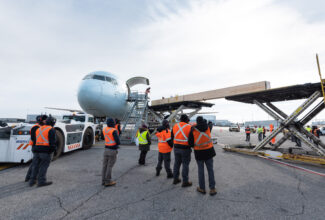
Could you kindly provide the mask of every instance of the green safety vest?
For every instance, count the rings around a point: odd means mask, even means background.
[[[310,127],[306,127],[306,130],[309,132],[311,132],[312,129]]]
[[[138,131],[137,136],[139,144],[143,145],[148,144],[147,135],[148,131],[145,131],[141,133]]]
[[[258,128],[257,131],[257,133],[263,133],[263,128]]]

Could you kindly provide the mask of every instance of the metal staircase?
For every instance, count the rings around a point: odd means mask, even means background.
[[[143,123],[147,124],[148,114],[148,100],[149,100],[146,94],[137,92],[132,92],[129,97],[128,102],[130,103],[130,107],[129,109],[125,114],[122,120],[121,121],[121,129],[122,133],[120,137],[121,143],[124,144],[130,144],[134,143],[136,133],[138,129]]]

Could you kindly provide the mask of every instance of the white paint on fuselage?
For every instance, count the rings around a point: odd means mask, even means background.
[[[97,117],[108,117],[117,118],[121,119],[127,111],[129,107],[127,100],[127,90],[126,85],[122,85],[122,83],[118,80],[116,76],[110,73],[102,71],[97,71],[89,74],[85,76],[80,85],[78,91],[78,100],[79,104],[84,111]]]

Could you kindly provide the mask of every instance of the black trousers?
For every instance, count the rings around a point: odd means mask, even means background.
[[[167,173],[167,174],[171,174],[172,172],[170,167],[171,159],[171,155],[170,151],[169,153],[160,153],[159,151],[158,158],[158,163],[156,169],[160,171],[162,168],[162,164],[164,161],[164,166]]]
[[[246,133],[246,141],[250,141],[250,133]]]
[[[140,165],[144,165],[145,163],[146,156],[148,151],[146,150],[141,150],[139,159],[139,163]]]
[[[32,154],[34,155],[32,163],[32,170],[30,179],[30,183],[35,183],[37,175],[38,173],[38,185],[42,184],[46,182],[46,176],[47,170],[50,164],[51,158],[51,154],[49,153],[38,153],[36,152]]]
[[[25,178],[26,180],[30,180],[32,171],[32,164],[34,163],[31,163],[29,167],[28,171]],[[37,170],[36,176],[37,178],[38,172]]]

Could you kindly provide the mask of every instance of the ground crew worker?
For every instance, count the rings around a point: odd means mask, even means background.
[[[150,150],[151,140],[150,133],[146,125],[144,123],[141,128],[137,131],[137,135],[136,136],[138,140],[140,153],[139,162],[138,160],[139,165],[145,165],[145,161],[147,152]]]
[[[31,147],[35,146],[36,140],[36,131],[41,125],[45,125],[46,119],[47,119],[47,115],[40,115],[36,117],[36,122],[37,122],[30,130],[30,134],[31,138],[30,139],[29,144]],[[29,182],[31,176],[32,168],[32,162],[29,167],[28,171],[25,178],[25,182]],[[37,174],[36,175],[37,177]]]
[[[317,126],[312,126],[312,131],[311,131],[314,136],[318,138],[320,137],[320,131]],[[318,142],[314,141],[315,144],[318,144],[316,143]]]
[[[250,142],[250,132],[251,134],[250,128],[248,125],[245,129],[246,137],[246,141],[249,142]]]
[[[312,128],[308,125],[307,124],[306,130],[309,132],[313,131],[312,130]],[[306,137],[309,139],[310,139],[308,136]]]
[[[263,131],[263,135],[262,139],[264,139],[266,136],[266,130],[265,126],[262,127]]]
[[[261,141],[262,141],[263,133],[263,129],[260,125],[257,129],[258,136],[258,140]]]
[[[105,148],[103,156],[102,177],[102,184],[106,187],[115,185],[117,183],[114,181],[112,181],[112,169],[115,163],[117,158],[118,150],[120,143],[120,141],[117,129],[114,128],[115,126],[114,120],[112,118],[108,118],[106,122],[107,123],[107,127],[103,128],[103,134],[105,138]]]
[[[156,176],[159,176],[162,168],[162,162],[164,162],[164,166],[167,173],[167,178],[173,178],[173,174],[170,167],[171,157],[171,153],[173,145],[173,142],[171,138],[171,132],[169,128],[169,123],[167,120],[163,120],[162,124],[163,125],[159,127],[158,126],[156,135],[158,139],[158,148],[159,152],[158,157],[158,163],[156,169]]]
[[[271,124],[269,125],[270,129],[269,128],[270,132],[271,133],[272,133],[274,129],[274,128],[273,124]],[[272,139],[270,143],[270,145],[274,145],[275,143],[275,139],[276,141],[275,137],[273,138]]]
[[[116,119],[115,120],[115,128],[118,132],[119,137],[121,134],[122,134],[120,124],[120,120]]]
[[[32,150],[34,155],[32,163],[32,170],[31,177],[29,182],[29,186],[33,186],[36,182],[36,177],[38,173],[38,187],[46,186],[52,184],[52,182],[46,182],[46,176],[47,170],[50,164],[51,158],[51,154],[57,149],[56,142],[56,133],[53,127],[56,123],[56,119],[50,116],[46,120],[45,125],[40,126],[36,131],[36,142],[34,146],[32,146]]]
[[[199,187],[197,187],[197,191],[203,194],[206,194],[205,185],[204,164],[206,165],[208,172],[209,181],[210,195],[214,195],[217,193],[215,187],[215,182],[213,164],[213,158],[216,154],[213,145],[211,137],[211,131],[212,127],[209,127],[205,120],[204,120],[202,116],[198,116],[196,120],[197,124],[196,126],[192,128],[189,137],[189,142],[192,147],[194,147],[194,151],[196,162],[197,160],[198,169]]]
[[[181,182],[180,178],[179,180],[180,167],[182,164],[182,176],[183,180],[182,187],[188,187],[192,185],[192,182],[190,182],[188,177],[190,160],[191,160],[191,147],[188,142],[189,137],[191,129],[191,125],[188,124],[189,120],[188,116],[186,114],[182,114],[180,118],[180,122],[174,125],[173,129],[172,130],[172,138],[174,146],[174,154],[175,158],[174,167],[173,174],[174,172],[174,179],[173,184],[177,184]]]

